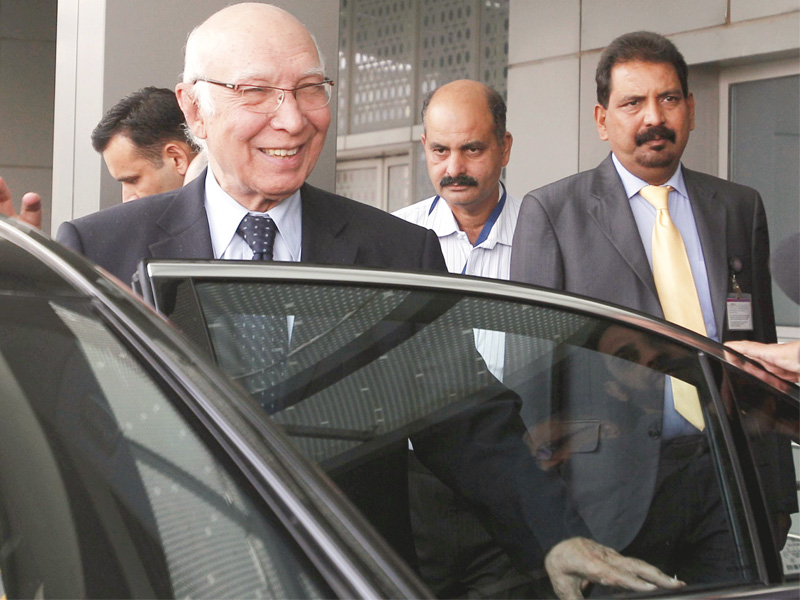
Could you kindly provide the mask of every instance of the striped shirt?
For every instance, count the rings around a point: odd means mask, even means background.
[[[507,193],[505,203],[487,237],[475,246],[471,244],[466,234],[461,230],[447,202],[434,196],[394,212],[395,216],[432,230],[437,234],[449,272],[499,279],[509,280],[511,247],[521,201]],[[499,380],[503,380],[505,332],[474,329],[476,347],[484,359],[489,369]],[[500,198],[505,191],[504,186],[500,184]]]
[[[521,201],[508,193],[504,207],[487,238],[474,248],[465,233],[459,229],[456,219],[446,201],[438,201],[431,212],[431,206],[437,196],[431,197],[392,213],[403,219],[432,230],[437,234],[449,272],[508,280],[509,276],[511,246]]]

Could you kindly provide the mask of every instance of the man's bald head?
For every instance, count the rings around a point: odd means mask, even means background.
[[[498,142],[502,144],[506,133],[506,105],[501,95],[494,89],[478,81],[464,79],[451,82],[440,87],[427,95],[423,102],[422,109],[422,120],[424,129],[426,122],[426,115],[431,104],[438,103],[461,103],[465,102],[476,103],[484,103],[482,107],[490,114],[494,124],[494,132]]]
[[[213,14],[190,33],[186,43],[183,81],[191,83],[199,79],[213,78],[215,65],[220,62],[224,62],[226,55],[246,56],[253,52],[254,45],[251,41],[267,37],[279,44],[282,38],[288,43],[297,42],[301,44],[306,40],[311,40],[316,50],[321,72],[324,72],[325,63],[315,38],[294,15],[278,7],[268,4],[256,2],[245,2],[226,7]],[[207,85],[197,88],[196,97],[199,105],[213,115],[214,105]],[[236,72],[230,79],[245,79],[253,74],[246,72]],[[219,48],[225,48],[225,52],[221,53]]]
[[[331,118],[329,104],[332,82],[325,79],[323,67],[316,42],[302,23],[291,14],[277,7],[260,3],[241,3],[219,10],[194,30],[187,41],[184,80],[176,86],[176,95],[192,134],[206,144],[210,170],[224,191],[250,210],[265,211],[297,192],[311,173],[322,150]],[[299,98],[297,89],[306,90]],[[287,92],[272,93],[276,90],[291,90]]]

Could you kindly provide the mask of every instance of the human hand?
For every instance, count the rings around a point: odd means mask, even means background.
[[[622,556],[612,549],[585,538],[576,537],[562,541],[551,549],[545,558],[545,566],[552,586],[560,600],[579,600],[583,598],[582,592],[591,582],[605,586],[628,589],[639,592],[650,592],[659,588],[676,589],[685,586],[684,582],[668,576],[655,567],[641,560]]]
[[[37,193],[29,192],[23,195],[19,214],[15,214],[11,193],[9,188],[5,181],[0,176],[0,214],[15,218],[36,228],[41,229],[42,217],[41,196]]]
[[[778,344],[766,344],[750,341],[732,341],[725,345],[762,364],[764,368],[781,378],[791,381],[800,382],[800,341]]]

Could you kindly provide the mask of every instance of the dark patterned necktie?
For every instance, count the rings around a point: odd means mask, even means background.
[[[288,336],[287,320],[285,314],[248,314],[232,315],[232,327],[236,332],[236,370],[241,374],[237,378],[267,412],[272,413],[280,407],[281,383],[286,377],[285,359],[287,354]],[[274,243],[277,230],[275,222],[270,217],[247,214],[242,220],[237,231],[244,239],[253,251],[253,261],[272,261]],[[271,310],[271,307],[258,307],[264,310]]]
[[[254,253],[253,260],[264,260],[269,261],[273,260],[273,250],[277,227],[274,221],[269,216],[259,216],[247,214],[242,220],[236,232],[243,237]]]

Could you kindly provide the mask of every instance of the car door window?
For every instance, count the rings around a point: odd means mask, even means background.
[[[331,591],[272,512],[263,505],[226,458],[198,429],[197,424],[176,408],[181,403],[116,336],[85,302],[0,295],[3,318],[0,322],[0,496],[0,529],[2,574],[8,596],[69,597],[330,597]]]
[[[755,376],[727,364],[723,366],[720,388],[726,412],[732,421],[732,433],[735,437],[735,446],[750,480],[749,492],[754,496],[753,504],[762,504],[766,512],[768,527],[763,530],[770,535],[765,544],[780,552],[783,571],[787,578],[797,581],[800,577],[800,520],[797,515],[800,484],[800,446],[796,443],[800,427],[797,406]],[[757,372],[751,365],[731,356],[742,368]],[[791,384],[783,384],[786,389],[791,389]]]
[[[529,475],[556,487],[539,489],[543,497],[557,487],[563,501],[586,523],[593,538],[626,554],[639,557],[690,583],[689,591],[752,583],[764,576],[759,567],[759,539],[751,526],[750,507],[726,431],[731,427],[717,408],[720,389],[710,387],[703,361],[695,350],[650,331],[573,311],[441,290],[375,286],[211,280],[198,279],[184,289],[201,308],[201,317],[190,313],[189,322],[206,322],[210,352],[251,393],[307,456],[321,465],[439,596],[468,594],[474,585],[481,593],[552,594],[540,577],[541,555],[536,548],[508,553],[492,545],[499,530],[513,530],[523,517],[515,513],[493,514],[483,502],[497,489],[523,488]],[[287,323],[285,355],[276,360],[266,351],[261,365],[241,367],[230,350],[242,336],[234,330],[242,315],[266,315]],[[512,437],[526,450],[525,461],[492,464],[486,457],[502,454],[493,441]],[[502,421],[505,430],[486,436],[487,415],[506,402],[514,405],[514,416]],[[778,485],[796,481],[790,464],[774,473]],[[465,548],[452,532],[454,528],[469,532],[473,548]],[[384,474],[396,468],[408,470],[402,486]],[[460,427],[463,434],[455,452],[452,432]],[[258,339],[256,346],[269,347],[269,336]],[[252,377],[259,370],[272,372],[269,377]],[[483,575],[494,582],[481,588]],[[772,484],[760,482],[768,494]]]

